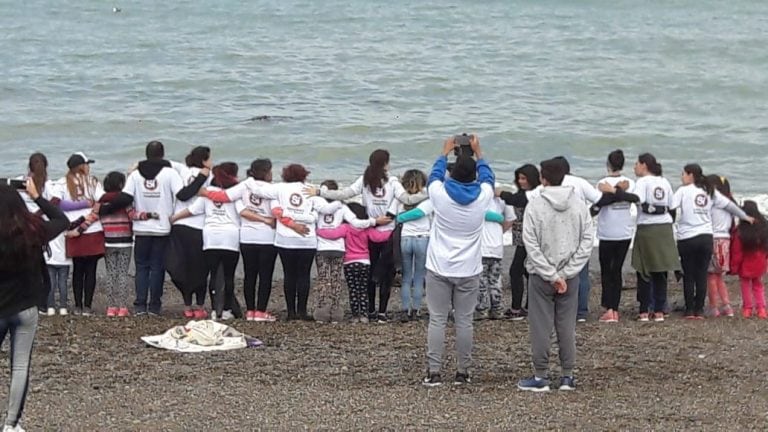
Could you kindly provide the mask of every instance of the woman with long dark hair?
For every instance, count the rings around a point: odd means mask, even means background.
[[[677,244],[682,267],[685,303],[685,319],[704,319],[704,307],[707,289],[707,270],[712,258],[713,246],[713,229],[711,215],[712,208],[722,209],[739,218],[751,222],[755,221],[738,206],[715,189],[707,180],[698,164],[688,164],[683,169],[681,176],[683,185],[674,193],[670,209],[679,209],[679,218],[677,226]]]
[[[43,247],[67,228],[69,224],[67,217],[58,209],[39,195],[34,180],[28,179],[25,191],[49,220],[45,221],[29,212],[17,191],[5,185],[0,185],[0,344],[10,332],[10,383],[7,416],[4,423],[7,430],[21,430],[19,424],[28,390],[31,355],[36,332],[38,319],[37,306],[46,294],[43,287]]]
[[[206,295],[208,269],[203,252],[203,227],[206,215],[200,214],[177,220],[172,224],[166,263],[166,269],[172,281],[182,294],[184,305],[184,317],[188,319],[205,319],[207,314],[204,308]],[[179,213],[190,207],[198,201],[205,201],[198,196],[198,191],[203,187],[210,184],[210,170],[213,163],[210,147],[199,146],[192,149],[185,159],[185,166],[175,166],[186,186],[177,195],[174,213]],[[193,305],[193,295],[196,301]]]
[[[396,177],[388,175],[390,156],[388,150],[378,149],[369,154],[369,164],[362,176],[349,186],[336,191],[325,188],[319,188],[307,187],[303,192],[309,196],[316,195],[335,200],[345,200],[360,195],[368,216],[372,218],[377,218],[393,213],[392,201],[397,200],[406,205],[415,205],[428,198],[426,192],[410,194],[405,190]],[[370,318],[383,323],[389,320],[387,312],[389,298],[394,275],[394,255],[386,256],[388,241],[378,243],[372,242],[369,247],[371,266],[371,275],[368,286],[369,312]],[[392,232],[395,228],[394,222],[376,227],[381,231]],[[379,288],[379,299],[378,314],[375,302],[377,284]]]
[[[517,321],[525,319],[527,312],[522,306],[523,295],[525,286],[524,277],[527,278],[527,272],[525,268],[525,262],[527,255],[522,239],[523,222],[525,206],[514,206],[516,217],[516,221],[512,222],[511,230],[515,252],[509,271],[511,292],[512,294],[511,306],[505,315],[513,321]],[[531,191],[537,188],[540,184],[540,177],[538,168],[531,164],[526,164],[514,170],[515,181],[518,191]]]

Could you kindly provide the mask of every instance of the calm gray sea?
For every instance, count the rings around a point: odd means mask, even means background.
[[[446,136],[463,131],[477,131],[500,180],[509,183],[515,166],[559,154],[570,157],[575,173],[594,180],[602,174],[606,154],[621,147],[633,158],[642,151],[655,152],[675,186],[683,164],[700,161],[706,171],[728,175],[741,196],[763,193],[768,127],[768,2],[762,1],[418,1],[246,1],[224,0],[166,1],[149,0],[56,2],[0,0],[0,135],[2,175],[22,173],[28,155],[37,149],[49,155],[52,177],[65,173],[66,155],[81,149],[97,160],[96,174],[127,167],[142,155],[144,143],[153,138],[166,142],[171,157],[180,159],[192,145],[212,145],[216,159],[245,163],[256,157],[270,157],[279,165],[296,161],[310,166],[314,181],[332,177],[347,182],[363,170],[369,151],[381,147],[391,150],[395,174],[411,167],[428,168]],[[272,116],[272,121],[250,120],[259,116]]]

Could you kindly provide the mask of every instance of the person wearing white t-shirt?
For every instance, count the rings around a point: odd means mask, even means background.
[[[454,384],[465,384],[470,382],[469,370],[473,343],[473,315],[477,301],[482,265],[481,240],[486,211],[494,197],[494,173],[484,159],[478,137],[473,134],[470,138],[470,147],[477,160],[464,153],[459,154],[448,178],[446,174],[447,158],[457,147],[453,136],[444,142],[442,153],[434,163],[428,182],[429,199],[434,210],[434,216],[427,253],[427,301],[430,319],[427,338],[428,372],[422,384],[431,387],[442,384],[440,372],[442,367],[446,327],[449,313],[453,310],[456,334],[457,370]]]
[[[396,177],[388,175],[390,156],[388,150],[378,149],[369,154],[369,164],[364,174],[349,186],[336,191],[329,190],[325,188],[317,188],[308,187],[304,193],[311,195],[317,195],[327,199],[340,200],[346,200],[361,195],[367,213],[372,219],[387,215],[394,208],[395,200],[407,205],[415,205],[427,198],[427,194],[423,192],[409,194]],[[392,281],[395,271],[393,262],[388,262],[387,257],[383,256],[387,248],[388,241],[382,242],[373,242],[369,245],[371,272],[371,277],[368,284],[369,310],[369,317],[380,322],[388,321],[387,311]],[[396,228],[394,222],[386,225],[375,227],[381,231],[392,231]],[[377,283],[379,287],[379,305],[377,310],[375,300]]]
[[[101,208],[102,212],[112,209],[123,208],[133,203],[133,208],[138,212],[158,214],[158,219],[149,219],[145,221],[135,221],[133,228],[135,239],[134,249],[136,297],[134,307],[136,315],[160,315],[162,311],[162,299],[166,265],[166,254],[171,228],[170,218],[174,213],[176,195],[184,188],[184,183],[180,175],[164,157],[164,145],[158,141],[152,141],[146,145],[147,160],[140,162],[137,169],[129,175],[123,193],[115,200]]]
[[[67,233],[66,248],[67,256],[72,258],[73,264],[72,284],[75,301],[75,315],[92,316],[92,302],[96,285],[96,273],[99,260],[104,256],[105,248],[103,229],[101,223],[97,221],[90,225],[86,231],[82,233],[72,230]],[[94,206],[104,193],[102,186],[98,179],[90,175],[90,164],[94,162],[82,153],[75,153],[68,159],[67,164],[69,170],[63,181],[65,185],[61,190],[61,197],[60,207],[64,210],[63,202],[68,201],[83,203],[88,205],[78,210],[64,211],[72,223],[83,217],[90,217]]]
[[[716,317],[721,316],[734,317],[734,310],[731,304],[728,289],[724,280],[724,275],[730,272],[730,261],[731,231],[735,225],[733,216],[725,210],[713,207],[711,213],[713,229],[713,256],[708,269],[708,290],[707,294],[710,316]],[[729,179],[723,176],[709,174],[706,180],[711,184],[725,197],[733,201]]]
[[[683,185],[673,194],[671,209],[678,209],[677,244],[682,267],[685,303],[685,319],[703,319],[707,285],[707,271],[712,257],[713,247],[713,230],[711,212],[713,207],[725,210],[739,218],[751,223],[755,220],[750,217],[739,207],[716,190],[705,178],[699,164],[688,164],[683,169],[681,176]]]
[[[639,198],[637,221],[632,258],[632,265],[637,273],[637,296],[640,303],[638,321],[647,322],[652,319],[657,322],[664,322],[664,310],[667,300],[667,273],[681,269],[672,227],[674,210],[671,208],[673,192],[668,180],[662,176],[662,166],[651,153],[644,153],[639,156],[634,168],[637,179],[635,186],[635,194]],[[648,310],[652,301],[655,311]]]
[[[184,304],[183,316],[187,319],[201,320],[208,317],[204,307],[206,298],[208,269],[203,252],[203,227],[205,218],[203,214],[178,220],[172,224],[170,233],[166,266],[166,270],[174,284],[181,292]],[[174,213],[178,213],[188,208],[198,201],[205,199],[198,196],[200,189],[210,185],[211,178],[210,171],[213,165],[213,160],[210,148],[205,146],[197,146],[191,150],[185,159],[185,165],[171,162],[172,166],[179,174],[185,186],[177,193],[177,198],[174,209]],[[193,305],[193,296],[195,301]]]
[[[500,198],[495,197],[487,211],[498,217],[491,222],[487,213],[484,224],[481,241],[481,247],[483,271],[481,275],[478,296],[478,303],[476,307],[476,319],[499,319],[503,318],[501,265],[504,251],[503,234],[517,218],[513,207],[505,205]]]
[[[601,305],[606,311],[600,318],[600,322],[611,323],[619,321],[619,308],[623,283],[622,270],[635,228],[635,222],[631,213],[632,201],[619,201],[608,205],[600,207],[597,217],[597,236],[599,240],[599,258],[601,270],[601,282],[602,286]],[[635,182],[622,174],[625,158],[622,150],[615,150],[609,154],[607,161],[608,175],[599,181],[597,186],[602,191],[607,191],[613,194],[620,192],[634,194]],[[640,199],[633,195],[635,202]]]
[[[232,311],[234,303],[234,278],[236,269],[240,256],[239,250],[240,244],[240,220],[235,203],[226,203],[208,199],[204,199],[196,201],[186,209],[172,216],[172,222],[199,215],[204,215],[203,236],[203,250],[210,278],[209,290],[212,302],[212,308],[219,319],[230,319],[234,317]],[[231,187],[238,183],[237,175],[238,169],[237,164],[230,162],[225,162],[214,167],[212,171],[213,175],[210,190],[215,191]],[[216,274],[221,267],[223,272],[224,286],[223,292],[215,288]]]

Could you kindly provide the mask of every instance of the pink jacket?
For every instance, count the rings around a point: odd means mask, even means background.
[[[338,227],[331,229],[317,229],[317,235],[323,238],[333,240],[341,238],[345,238],[345,249],[344,264],[354,261],[370,263],[368,242],[381,243],[387,241],[393,232],[389,231],[379,231],[374,228],[360,229],[355,228],[345,222]]]

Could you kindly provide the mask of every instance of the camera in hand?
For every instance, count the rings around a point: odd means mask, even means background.
[[[458,157],[459,156],[464,155],[472,157],[474,153],[471,147],[471,140],[474,136],[463,133],[464,134],[454,136],[454,145],[455,143],[454,151],[454,155]]]
[[[26,181],[24,180],[8,178],[0,178],[0,184],[4,184],[11,187],[15,189],[22,190],[26,189]]]

